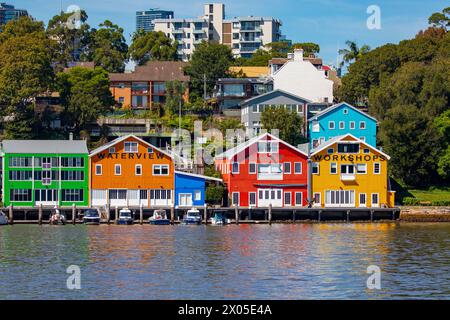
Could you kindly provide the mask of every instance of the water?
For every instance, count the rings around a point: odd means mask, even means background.
[[[17,225],[0,227],[0,299],[330,299],[368,299],[423,298],[450,299],[450,224],[387,223],[383,224],[314,224],[258,226],[245,225],[220,227],[202,226],[51,226]],[[67,275],[66,270],[69,265],[78,265],[81,269],[81,290],[68,290],[66,286]],[[381,290],[369,290],[366,285],[368,265],[378,265],[381,269]]]

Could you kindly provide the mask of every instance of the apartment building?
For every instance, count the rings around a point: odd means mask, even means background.
[[[156,9],[149,9],[151,10],[143,11],[137,11],[136,14],[136,31],[143,30],[146,32],[154,31],[154,20],[157,19],[167,19],[174,18],[174,13],[173,11],[169,11]]]
[[[154,30],[163,32],[168,36],[179,43],[179,57],[185,61],[189,60],[197,45],[203,41],[213,41],[227,45],[232,49],[233,53],[236,57],[251,57],[254,52],[272,42],[282,41],[283,37],[281,33],[281,28],[282,24],[280,20],[269,17],[258,17],[250,16],[236,17],[232,19],[225,19],[225,5],[220,3],[204,4],[204,13],[202,17],[189,19],[158,19],[154,20]]]

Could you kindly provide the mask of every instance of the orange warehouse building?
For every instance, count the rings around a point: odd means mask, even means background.
[[[133,135],[129,135],[117,139],[91,152],[90,157],[90,174],[91,206],[96,207],[108,206],[113,207],[151,207],[172,206],[174,195],[174,162],[172,157],[164,151]]]

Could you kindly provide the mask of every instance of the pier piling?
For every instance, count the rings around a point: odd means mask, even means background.
[[[175,211],[174,207],[172,206],[170,209],[170,221],[172,225],[174,225],[175,217],[174,211]]]
[[[10,205],[9,210],[9,221],[10,225],[13,225],[14,224],[14,220],[13,205]]]
[[[350,210],[347,210],[346,215],[347,223],[350,222]]]
[[[110,216],[110,206],[109,203],[106,207],[107,221],[108,226],[110,223],[110,219],[111,221]]]
[[[140,208],[140,224],[143,225],[143,206],[141,203]]]
[[[322,210],[319,210],[318,213],[318,222],[321,222],[321,218]]]
[[[296,210],[294,210],[293,213],[293,222],[295,225],[296,219]]]
[[[75,225],[76,223],[76,204],[73,204],[72,207],[72,224]]]
[[[115,208],[115,224],[118,224],[119,212],[117,205]]]
[[[42,203],[41,205],[40,203],[38,210],[38,224],[41,225],[42,225],[43,213]]]
[[[239,224],[239,213],[238,206],[236,203],[235,208],[235,216],[236,224]]]
[[[208,221],[207,205],[205,203],[204,208],[204,224],[207,225]]]
[[[373,222],[374,212],[372,209],[370,212],[370,221]]]
[[[273,224],[272,223],[272,204],[269,204],[269,209],[268,213],[269,225]]]

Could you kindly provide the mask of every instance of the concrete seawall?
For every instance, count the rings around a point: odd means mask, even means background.
[[[450,207],[401,207],[400,216],[400,221],[415,222],[450,222]]]

